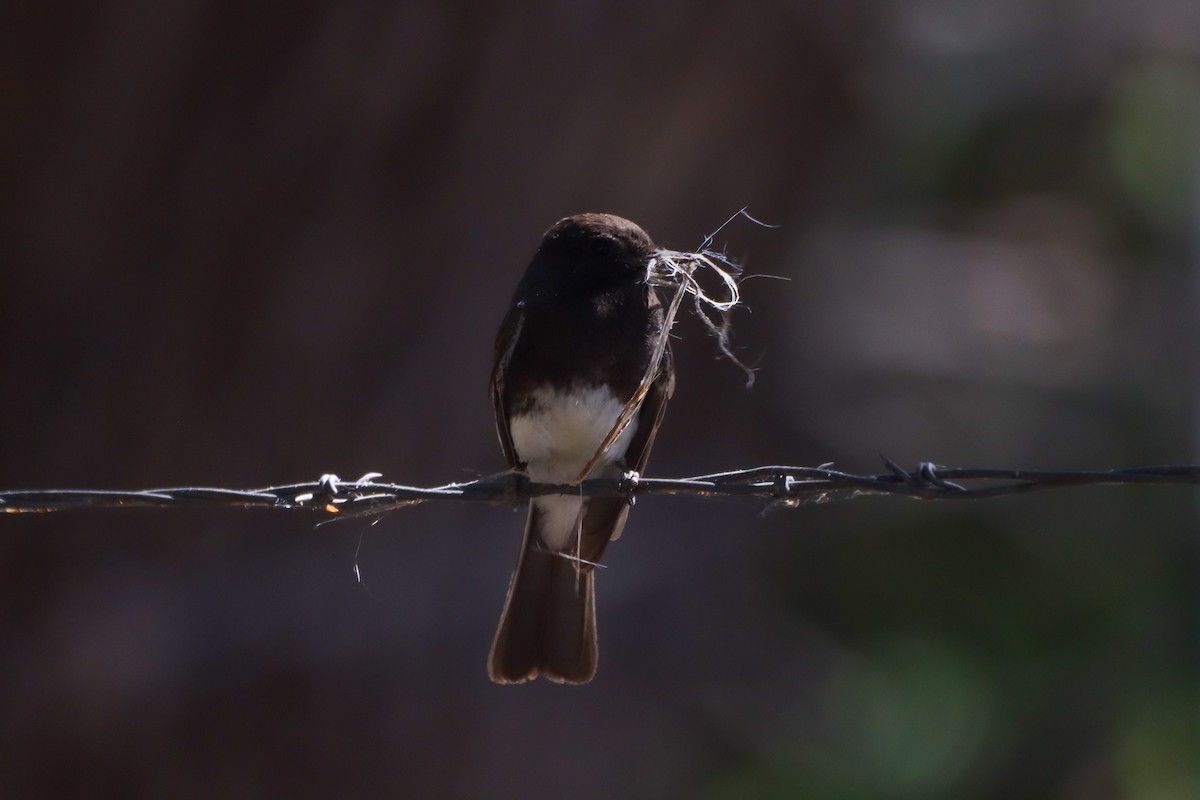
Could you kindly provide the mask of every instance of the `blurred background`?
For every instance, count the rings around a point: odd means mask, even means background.
[[[540,234],[562,215],[595,210],[630,216],[667,247],[690,249],[741,206],[778,229],[734,221],[716,241],[754,272],[788,280],[749,279],[735,324],[736,351],[759,371],[752,391],[693,320],[677,328],[678,385],[648,473],[672,477],[778,462],[880,472],[879,453],[905,464],[1089,469],[1198,461],[1200,6],[1189,0],[929,0],[514,3],[164,0],[160,2],[45,2],[7,10],[0,51],[0,286],[0,488],[252,487],[378,470],[390,481],[432,486],[501,470],[487,390],[493,334]],[[1198,495],[1185,488],[1109,487],[959,504],[869,498],[760,516],[754,502],[643,499],[599,578],[600,675],[587,687],[489,685],[483,668],[522,531],[523,514],[502,507],[436,505],[322,527],[303,514],[200,510],[76,512],[0,519],[0,792],[6,797],[457,797],[1188,798],[1200,796]]]

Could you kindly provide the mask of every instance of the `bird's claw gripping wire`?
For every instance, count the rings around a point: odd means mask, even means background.
[[[629,470],[625,472],[620,480],[620,490],[625,494],[625,498],[629,506],[634,506],[636,502],[636,493],[640,480],[640,474],[635,470]]]
[[[509,479],[507,491],[511,505],[514,510],[520,507],[526,501],[532,502],[529,491],[530,480],[522,465],[521,469],[510,470],[506,473]]]

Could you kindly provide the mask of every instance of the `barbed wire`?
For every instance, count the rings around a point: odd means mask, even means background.
[[[0,490],[0,513],[43,513],[76,509],[145,508],[264,508],[315,511],[327,514],[330,519],[378,515],[420,503],[443,501],[518,504],[536,496],[557,495],[634,498],[657,495],[754,498],[763,500],[762,511],[880,494],[928,500],[971,500],[1080,486],[1200,484],[1200,465],[1145,466],[1097,471],[1057,471],[985,468],[945,468],[925,461],[908,471],[885,457],[886,473],[860,476],[823,465],[818,467],[765,466],[683,478],[643,478],[631,473],[622,479],[589,479],[577,485],[532,482],[519,473],[508,472],[468,482],[425,488],[380,482],[381,473],[370,473],[355,481],[344,481],[329,473],[316,481],[246,490],[203,487],[184,487],[129,491],[111,490]]]

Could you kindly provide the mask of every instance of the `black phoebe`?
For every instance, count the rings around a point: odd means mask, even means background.
[[[496,340],[492,391],[499,437],[508,462],[536,482],[570,483],[578,480],[647,374],[663,331],[665,311],[649,281],[649,268],[656,249],[648,234],[628,220],[606,214],[583,214],[559,220],[545,235],[519,285]],[[554,682],[583,683],[592,679],[598,666],[593,571],[609,541],[620,536],[630,506],[625,499],[551,496],[532,499],[520,554],[489,659],[489,676],[497,683],[522,682],[542,674]],[[588,477],[616,477],[643,470],[675,381],[669,346],[663,354],[641,407],[628,426],[596,463]]]

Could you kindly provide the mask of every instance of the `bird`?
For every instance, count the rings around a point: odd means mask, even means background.
[[[545,233],[516,289],[495,341],[491,389],[499,439],[509,466],[535,482],[570,484],[587,477],[627,477],[643,471],[676,381],[666,328],[666,312],[652,282],[652,265],[657,249],[649,235],[635,223],[613,214],[587,213],[562,218]],[[595,570],[609,542],[620,536],[631,505],[628,499],[553,495],[531,498],[519,557],[510,582],[488,663],[490,680],[502,684],[521,683],[540,676],[558,683],[583,684],[596,674],[598,653],[595,607]],[[650,384],[634,417],[586,475],[582,475],[647,375]]]

